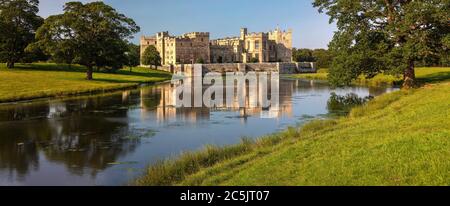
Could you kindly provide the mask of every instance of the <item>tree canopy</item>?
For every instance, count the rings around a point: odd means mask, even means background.
[[[94,67],[114,70],[122,67],[128,60],[126,53],[128,50],[128,43],[127,39],[131,38],[133,34],[137,33],[140,29],[133,20],[118,12],[113,8],[101,2],[95,2],[83,4],[79,2],[70,2],[65,4],[64,10],[63,14],[51,16],[47,18],[42,26],[38,30],[36,36],[37,42],[32,45],[41,48],[55,60],[67,63],[77,63],[87,67],[87,79],[91,80]]]
[[[161,58],[159,53],[156,48],[152,44],[145,49],[145,50],[142,57],[142,64],[144,65],[148,65],[155,66],[156,68],[161,65]]]
[[[298,49],[294,48],[293,51],[293,60],[297,62],[312,62],[316,61],[316,60],[313,55],[313,51],[310,49]]]
[[[39,0],[0,0],[0,61],[5,61],[8,68],[13,68],[15,63],[21,60],[32,57],[26,55],[25,49],[27,45],[34,41],[35,31],[42,25],[43,19],[37,15],[39,10],[38,8]]]
[[[379,73],[403,74],[405,88],[415,85],[415,64],[426,59],[442,58],[448,56],[450,33],[449,35],[450,5],[450,0],[429,0],[425,1],[403,0],[363,0],[359,1],[347,0],[315,0],[313,4],[321,12],[326,12],[330,17],[330,22],[336,21],[338,30],[329,46],[335,57],[329,75],[330,82],[335,85],[346,85],[361,75],[371,78]]]
[[[318,67],[321,68],[329,68],[331,65],[333,58],[331,52],[325,49],[313,49],[315,50],[309,49],[298,49],[294,48],[293,51],[293,60],[297,62],[316,62]]]
[[[140,46],[138,45],[132,44],[134,43],[129,43],[128,46],[128,51],[124,54],[126,54],[127,60],[126,66],[133,67],[140,65]]]

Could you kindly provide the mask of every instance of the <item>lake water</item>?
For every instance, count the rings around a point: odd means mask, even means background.
[[[279,79],[280,107],[276,112],[259,108],[177,108],[173,106],[174,85],[169,83],[103,95],[95,95],[62,99],[49,99],[18,103],[0,105],[0,185],[123,185],[144,172],[146,167],[156,161],[177,155],[184,151],[198,150],[207,145],[225,145],[239,143],[242,137],[255,138],[285,129],[289,126],[297,125],[318,117],[326,117],[339,111],[328,109],[327,104],[332,92],[342,95],[354,93],[361,97],[374,96],[395,90],[396,89],[382,87],[372,88],[357,86],[340,89],[332,89],[325,83],[317,81],[283,79]]]

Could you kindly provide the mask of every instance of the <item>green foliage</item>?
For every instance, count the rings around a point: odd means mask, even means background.
[[[148,47],[147,47],[143,54],[142,60],[142,64],[145,65],[149,65],[154,66],[156,67],[161,66],[161,58],[159,53],[156,48],[152,45]]]
[[[442,82],[450,81],[450,67],[426,67],[422,68],[416,68],[416,73],[417,83],[420,84]],[[362,75],[357,78],[357,79],[352,81],[352,84],[363,85],[401,85],[403,79],[396,75],[379,74],[374,77],[369,79]],[[309,73],[301,74],[287,75],[290,77],[302,79],[306,79],[325,80],[329,79],[328,76],[328,69],[321,69],[316,73]]]
[[[138,45],[132,44],[134,43],[129,43],[128,46],[128,51],[125,53],[127,58],[127,61],[125,65],[129,67],[135,67],[140,65],[140,46]]]
[[[322,49],[313,49],[315,50],[309,49],[295,49],[294,47],[293,52],[293,60],[297,62],[316,62],[317,66],[320,68],[328,68],[330,67],[333,60],[333,58],[332,54],[328,50]]]
[[[51,57],[43,52],[40,48],[36,47],[28,47],[26,48],[25,49],[25,53],[19,62],[24,63],[43,62],[45,62],[49,60],[50,58]]]
[[[28,53],[24,51],[27,45],[34,41],[35,32],[42,23],[43,19],[37,15],[39,10],[38,8],[39,0],[0,0],[0,62],[7,62],[7,68],[13,68],[15,63],[21,61],[29,61],[34,58],[35,53]]]
[[[293,60],[297,62],[314,62],[317,60],[314,57],[311,49],[295,49],[294,47],[293,52]]]
[[[359,106],[364,104],[373,98],[373,97],[369,96],[364,98],[359,97],[357,94],[353,93],[348,94],[344,96],[340,95],[338,95],[334,92],[332,92],[330,98],[327,103],[327,108],[330,114],[339,116],[348,114],[352,108],[356,107],[354,106]]]
[[[38,30],[36,36],[37,42],[31,46],[41,48],[57,62],[72,63],[76,63],[87,67],[87,79],[91,80],[92,76],[93,68],[111,70],[116,70],[120,68],[128,62],[126,54],[128,50],[128,44],[126,39],[131,38],[133,34],[140,30],[133,20],[117,12],[116,10],[102,2],[95,2],[83,4],[79,2],[70,2],[65,4],[64,10],[63,14],[51,16],[47,18],[42,26]]]
[[[323,49],[316,49],[312,51],[312,55],[314,58],[318,68],[330,68],[333,60],[333,56],[331,52],[327,50]]]
[[[431,61],[449,54],[449,46],[445,40],[449,34],[448,20],[450,16],[449,8],[450,2],[446,0],[412,1],[359,1],[337,0],[315,0],[314,5],[321,12],[326,12],[330,17],[330,22],[336,21],[338,30],[329,46],[335,57],[330,70],[329,80],[333,84],[339,86],[347,85],[362,74],[369,79],[379,73],[404,74],[404,86],[411,86],[414,82],[415,76],[414,69],[416,62]]]
[[[252,57],[249,61],[249,63],[259,63],[259,59],[255,57]]]
[[[203,58],[198,58],[196,61],[197,64],[205,64],[205,62]]]

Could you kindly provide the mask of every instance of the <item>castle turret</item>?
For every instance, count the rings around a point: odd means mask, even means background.
[[[241,40],[245,40],[245,38],[247,34],[247,28],[241,28],[240,37]]]

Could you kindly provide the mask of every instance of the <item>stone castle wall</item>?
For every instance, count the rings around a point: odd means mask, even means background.
[[[140,46],[141,44],[141,57],[146,48],[150,46],[155,46],[160,54],[161,58],[161,62],[163,65],[186,64],[190,64],[202,61],[206,63],[210,63],[210,41],[208,32],[196,32],[188,33],[178,37],[170,36],[168,32],[161,32],[154,36],[147,37],[145,36],[141,37]]]
[[[160,32],[153,36],[147,37],[145,36],[141,37],[141,56],[147,47],[152,45],[156,47],[161,56],[163,65],[191,64],[200,62],[209,63],[247,63],[256,60],[260,63],[269,62],[291,62],[292,58],[292,30],[282,31],[278,29],[266,33],[262,32],[256,33],[248,33],[246,28],[242,28],[240,36],[236,37],[213,40],[210,40],[210,34],[207,32],[197,32],[187,33],[180,36],[170,36],[168,32]]]

